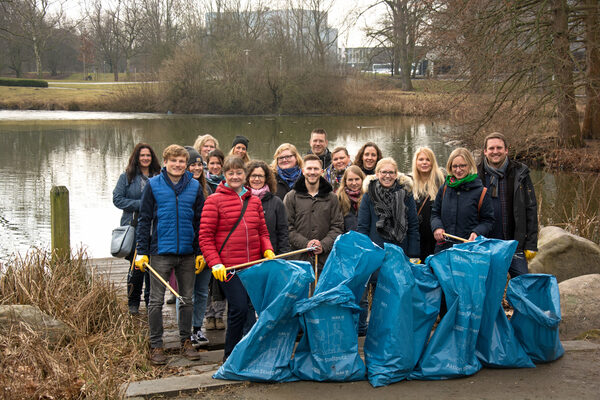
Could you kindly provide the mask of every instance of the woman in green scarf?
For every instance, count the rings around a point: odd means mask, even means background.
[[[436,243],[435,253],[448,248],[454,244],[444,234],[449,234],[473,241],[479,235],[488,235],[494,225],[494,212],[491,200],[481,181],[477,176],[477,169],[471,153],[466,148],[457,148],[450,155],[446,167],[449,172],[444,183],[439,189],[431,211],[431,225]]]

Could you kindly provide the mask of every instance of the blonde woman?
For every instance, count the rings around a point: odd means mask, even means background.
[[[478,177],[475,162],[470,152],[464,148],[457,148],[450,154],[447,164],[448,174],[444,183],[439,189],[431,211],[431,227],[436,242],[435,253],[453,246],[453,242],[448,241],[444,233],[451,234],[469,240],[473,240],[480,235],[487,235],[491,232],[494,222],[494,211],[489,194],[485,191],[482,182]]]
[[[365,178],[365,175],[359,167],[351,165],[352,166],[347,167],[340,182],[340,186],[337,191],[337,195],[344,218],[344,234],[352,230],[356,231],[358,226],[358,211],[364,192],[362,185]]]
[[[219,144],[216,138],[209,134],[201,135],[196,139],[193,146],[195,150],[199,152],[201,156],[204,161],[204,169],[206,169],[206,162],[208,159],[208,154],[212,151],[219,148]]]
[[[247,152],[249,144],[249,140],[245,136],[241,135],[237,135],[234,139],[232,143],[232,147],[228,155],[231,156],[236,156],[242,159],[246,165],[250,160]]]
[[[275,152],[273,157],[273,161],[270,166],[275,175],[277,185],[276,196],[283,200],[285,196],[293,187],[297,179],[301,176],[303,165],[303,161],[295,146],[289,143],[284,143],[279,146]]]
[[[420,258],[423,262],[430,255],[434,253],[435,245],[435,240],[431,228],[431,209],[439,188],[444,182],[444,172],[439,167],[435,156],[432,150],[427,147],[420,147],[415,152],[412,163],[413,195],[416,203],[417,213],[419,220],[420,246]]]

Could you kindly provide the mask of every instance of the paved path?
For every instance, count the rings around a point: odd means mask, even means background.
[[[126,302],[126,294],[127,276],[129,264],[126,260],[117,258],[109,257],[111,258],[99,258],[90,260],[90,265],[93,271],[96,275],[105,277],[113,283],[123,297],[123,301]],[[166,350],[179,350],[179,341],[175,309],[175,305],[164,304],[163,308],[164,342]],[[208,350],[222,349],[224,345],[224,330],[213,330],[211,331],[206,331],[206,335],[210,342]],[[146,310],[143,300],[140,309],[143,318],[145,319]]]

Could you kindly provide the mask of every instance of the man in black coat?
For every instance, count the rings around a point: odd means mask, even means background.
[[[478,175],[488,189],[494,207],[495,221],[490,237],[506,240],[515,240],[519,242],[509,270],[510,278],[528,273],[528,263],[535,255],[537,250],[538,225],[536,196],[527,166],[508,157],[508,146],[505,136],[495,131],[486,137],[484,143],[484,157],[478,168]]]

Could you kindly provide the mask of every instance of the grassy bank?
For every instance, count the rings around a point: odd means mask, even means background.
[[[10,330],[0,329],[0,398],[7,399],[55,398],[60,399],[91,398],[117,398],[120,385],[126,381],[156,376],[161,370],[152,368],[146,358],[147,341],[144,324],[128,315],[125,302],[119,298],[113,285],[89,274],[86,255],[80,253],[70,261],[52,263],[45,252],[34,250],[24,258],[18,258],[4,265],[0,271],[0,305],[19,304],[32,305],[69,326],[71,333],[70,340],[54,346],[49,345],[43,334],[22,326]]]

